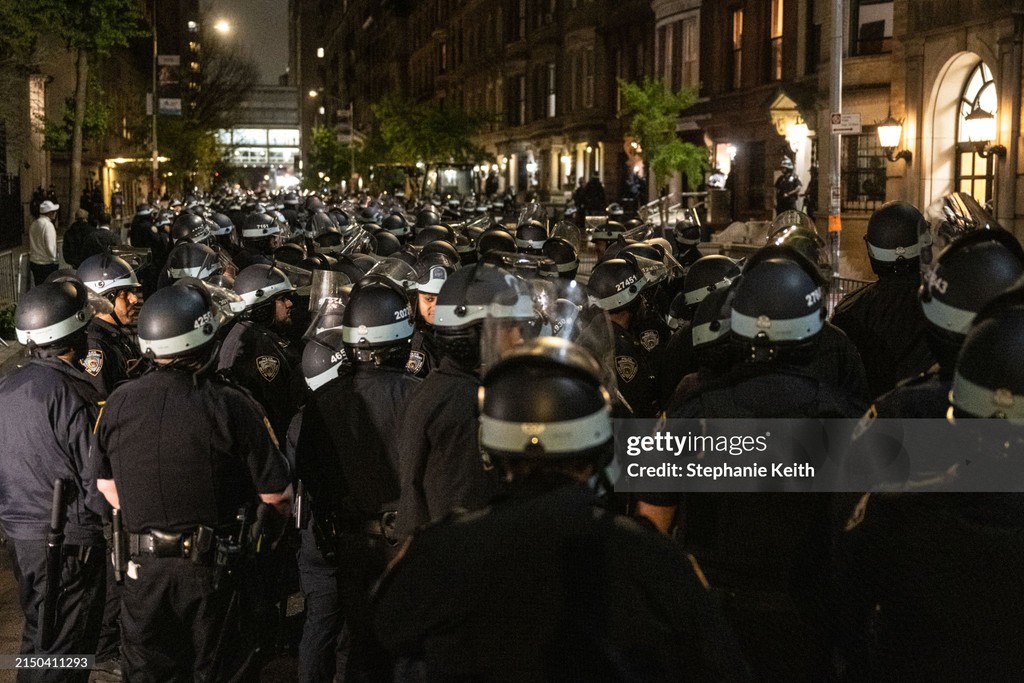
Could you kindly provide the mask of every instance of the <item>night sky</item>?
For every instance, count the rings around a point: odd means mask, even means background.
[[[260,69],[262,83],[277,84],[279,77],[286,72],[288,64],[288,33],[287,0],[207,0],[202,6],[209,9],[209,15],[212,20],[226,19],[233,27],[233,39],[240,40],[245,52],[256,61]]]

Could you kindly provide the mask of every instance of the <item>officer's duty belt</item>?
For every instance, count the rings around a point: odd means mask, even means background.
[[[142,534],[129,534],[129,551],[132,556],[147,555],[163,558],[180,558],[191,559],[196,562],[213,562],[216,546],[212,529],[208,527],[200,527],[194,532],[167,532],[155,530]]]

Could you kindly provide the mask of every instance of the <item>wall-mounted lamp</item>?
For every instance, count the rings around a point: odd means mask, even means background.
[[[996,136],[996,123],[994,115],[978,106],[964,118],[963,122],[968,139],[973,143],[977,154],[983,158],[993,155],[1004,158],[1007,152],[1006,147],[1002,145],[990,145]]]
[[[892,117],[890,112],[885,121],[877,122],[877,132],[880,145],[886,153],[886,158],[891,162],[895,162],[901,159],[905,160],[908,164],[912,162],[912,153],[908,150],[895,151],[899,145],[902,134],[903,122]]]

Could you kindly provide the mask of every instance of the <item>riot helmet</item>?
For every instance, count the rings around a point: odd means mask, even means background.
[[[408,224],[404,216],[398,213],[392,213],[384,218],[381,223],[382,227],[396,237],[402,244],[406,241],[410,232]]]
[[[1019,362],[999,362],[998,359],[1019,359],[1024,357],[1024,305],[1018,303],[999,307],[978,320],[968,333],[957,360],[949,398],[954,416],[1003,419],[1015,428],[1019,445],[1020,428],[1024,426],[1024,365]]]
[[[343,367],[350,364],[344,346],[342,329],[329,329],[319,333],[309,340],[303,350],[301,365],[304,378],[307,386],[311,391],[315,391],[338,377]]]
[[[578,272],[579,262],[577,249],[566,239],[559,237],[551,237],[543,244],[542,253],[553,261],[556,265],[559,277],[568,280],[574,280]]]
[[[516,227],[515,241],[519,250],[525,253],[536,254],[541,254],[544,244],[548,238],[547,230],[541,222],[536,220],[530,220]]]
[[[98,254],[85,258],[78,269],[76,275],[93,293],[111,298],[122,289],[142,289],[134,271],[128,263],[120,257],[107,254]]]
[[[201,281],[187,278],[160,289],[148,299],[139,316],[138,331],[139,350],[145,355],[157,358],[172,358],[190,355],[214,341],[222,320],[222,314],[207,288]]]
[[[485,257],[488,253],[493,251],[506,252],[513,252],[517,251],[515,239],[506,229],[495,227],[482,232],[477,241],[477,251],[480,258]]]
[[[688,317],[692,317],[697,307],[704,298],[712,292],[721,289],[727,289],[740,274],[741,270],[737,263],[727,256],[721,255],[708,255],[697,260],[690,267],[684,279],[683,291],[684,301],[688,311]]]
[[[371,362],[377,365],[403,367],[408,359],[410,342],[414,329],[412,310],[404,290],[385,277],[371,275],[362,280],[353,287],[343,314],[342,325],[343,340],[348,355],[353,362]]]
[[[208,244],[214,240],[209,226],[203,218],[190,212],[183,212],[174,219],[171,230],[171,235],[174,243],[187,242],[199,244]]]
[[[918,239],[921,233],[928,230],[928,224],[921,212],[911,204],[901,201],[893,201],[884,205],[873,213],[868,222],[866,233],[864,238],[871,266],[874,272],[880,276],[895,274],[910,273],[920,269],[921,244]]]
[[[60,281],[41,283],[22,295],[15,310],[15,327],[17,340],[35,355],[40,355],[38,351],[48,350],[48,355],[61,354],[69,350],[82,351],[86,340],[84,330],[96,311],[89,297],[89,289],[79,280],[72,278],[64,278]]]
[[[633,308],[639,304],[641,293],[647,283],[635,261],[615,258],[600,262],[595,266],[587,283],[586,290],[591,299],[599,308],[613,313]]]
[[[461,261],[458,250],[449,242],[442,240],[434,240],[423,245],[422,249],[420,252],[420,258],[429,254],[436,253],[444,255],[454,263]]]
[[[172,282],[185,278],[195,278],[204,280],[222,271],[223,269],[217,253],[207,245],[185,242],[175,246],[168,256],[166,268],[167,275]]]
[[[591,355],[565,339],[546,337],[523,343],[491,368],[484,378],[480,392],[480,446],[490,456],[508,460],[537,459],[569,460],[600,468],[610,458],[612,439],[610,401],[608,393],[598,380],[601,371]]]
[[[402,244],[399,238],[393,233],[385,229],[380,229],[373,234],[374,248],[374,253],[382,257],[392,256],[401,250]]]
[[[265,264],[254,264],[243,269],[236,277],[234,290],[245,303],[248,317],[255,322],[270,323],[274,318],[274,303],[278,297],[290,294],[296,290],[287,276],[281,269]]]
[[[809,360],[814,344],[823,326],[826,314],[822,279],[816,268],[798,253],[788,247],[766,246],[747,261],[733,300],[730,321],[732,338],[742,347],[746,362],[761,362],[784,358],[800,363]]]
[[[923,281],[919,291],[922,309],[928,324],[928,344],[943,370],[950,371],[969,328],[978,312],[991,300],[1024,275],[1024,251],[1012,235],[1000,228],[967,233],[949,245],[923,274]]]

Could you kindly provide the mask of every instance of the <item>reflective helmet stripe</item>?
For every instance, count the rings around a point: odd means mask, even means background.
[[[573,454],[605,444],[612,438],[611,420],[606,409],[602,409],[590,415],[572,420],[548,422],[538,424],[502,421],[485,415],[480,415],[480,441],[482,447],[517,453],[525,451],[529,446],[542,447],[546,454]]]
[[[754,339],[758,334],[763,332],[772,341],[800,341],[811,337],[820,332],[823,326],[820,307],[812,312],[798,318],[786,319],[771,319],[766,316],[748,316],[734,309],[731,313],[731,329],[740,336],[747,339]]]
[[[901,258],[905,259],[918,258],[921,252],[921,247],[918,243],[904,247],[899,247],[895,249],[888,249],[875,246],[868,242],[867,246],[870,257],[877,261],[890,262],[895,262]]]
[[[1024,396],[1012,393],[1009,389],[992,390],[974,383],[957,372],[954,376],[949,398],[952,404],[958,408],[972,415],[985,418],[997,415],[1003,416],[1011,423],[1017,425],[1024,425]]]
[[[45,327],[33,330],[26,330],[16,329],[16,337],[21,344],[26,345],[31,341],[38,345],[46,344],[53,341],[62,339],[74,333],[87,325],[93,315],[87,306],[64,320]]]
[[[711,329],[711,323],[706,323],[692,327],[692,345],[695,347],[712,342],[726,335],[731,330],[731,324],[730,320],[719,320],[719,328],[716,332]]]
[[[723,278],[722,280],[707,286],[688,292],[684,293],[684,300],[687,305],[691,305],[699,303],[711,292],[717,289],[727,287],[733,282],[734,278]]]
[[[197,348],[208,342],[218,328],[216,316],[212,316],[209,323],[185,333],[170,338],[155,340],[147,340],[140,337],[138,341],[140,350],[144,353],[152,352],[156,357],[163,357],[172,355]]]
[[[341,328],[344,343],[354,345],[362,343],[377,344],[383,344],[411,337],[414,331],[414,326],[411,317],[404,320],[390,324],[370,327],[364,326],[355,327],[347,326]]]
[[[933,296],[927,301],[922,301],[922,309],[925,316],[931,323],[942,329],[951,331],[962,335],[966,335],[978,312],[959,308],[944,303]]]

